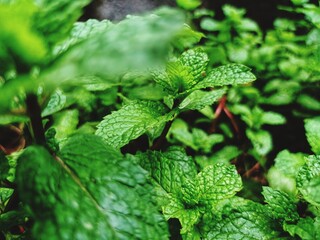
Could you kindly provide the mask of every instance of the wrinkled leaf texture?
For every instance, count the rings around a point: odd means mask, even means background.
[[[76,135],[69,140],[60,153],[58,157],[54,158],[41,146],[32,146],[27,148],[18,160],[17,175],[18,190],[22,200],[31,210],[32,216],[35,221],[32,232],[33,239],[140,239],[168,239],[166,223],[154,205],[151,197],[152,189],[147,181],[145,171],[141,168],[122,158],[121,154],[104,143],[99,137],[92,135]]]

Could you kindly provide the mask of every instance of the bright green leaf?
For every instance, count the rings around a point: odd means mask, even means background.
[[[209,60],[208,56],[202,49],[198,48],[199,49],[191,49],[182,53],[182,54],[179,58],[179,60],[183,65],[191,68],[191,72],[195,80],[198,82],[205,77],[207,65],[208,65]]]
[[[199,199],[205,201],[215,201],[232,197],[239,191],[242,189],[242,183],[240,175],[236,172],[235,166],[231,165],[230,166],[222,164],[214,164],[216,165],[205,167],[197,176],[196,181],[198,181],[200,193]]]
[[[273,144],[272,143],[272,138],[269,132],[262,130],[254,131],[250,129],[248,129],[247,128],[246,133],[248,137],[251,141],[254,149],[259,155],[263,156],[269,153],[272,149]]]
[[[282,220],[293,222],[299,219],[299,216],[297,210],[297,206],[294,199],[284,192],[277,190],[275,190],[269,187],[263,187],[263,191],[262,193],[265,199],[265,202],[269,204],[267,205],[269,209],[272,213],[275,219],[284,219]]]
[[[17,60],[27,64],[33,64],[42,62],[46,56],[47,50],[45,44],[44,39],[40,36],[34,30],[32,25],[32,21],[35,16],[37,9],[32,1],[16,1],[10,4],[0,3],[0,27],[1,31],[0,38],[0,48],[7,56],[7,61],[13,57],[13,53],[18,59]],[[3,61],[1,54],[0,55],[0,61]]]
[[[133,101],[120,109],[105,117],[104,119],[97,127],[96,135],[103,137],[108,144],[116,148],[120,148],[128,143],[132,140],[135,139],[148,131],[151,132],[163,127],[165,122],[169,121],[169,115],[166,115],[167,111],[166,107],[159,102],[145,101]]]
[[[279,114],[275,112],[263,112],[261,119],[261,124],[278,125],[280,125],[286,123],[286,121],[285,117],[280,114]]]
[[[241,64],[228,64],[230,65],[226,65],[215,68],[209,72],[207,77],[196,85],[197,88],[203,88],[219,86],[232,85],[246,84],[256,80],[256,77],[251,73],[250,68],[247,67]]]
[[[192,10],[196,8],[201,5],[201,1],[199,0],[176,0],[176,1],[178,5],[179,6],[187,10]]]
[[[320,154],[320,118],[315,118],[311,119],[307,119],[305,120],[305,124],[306,136],[309,143],[313,152],[316,154]]]

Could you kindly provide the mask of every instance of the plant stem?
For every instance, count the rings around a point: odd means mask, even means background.
[[[165,141],[167,133],[168,133],[171,126],[173,122],[174,121],[171,121],[167,122],[160,136],[156,141],[151,147],[150,149],[153,150],[158,150],[162,147],[161,146]]]
[[[36,94],[31,93],[27,95],[26,102],[27,108],[27,112],[30,118],[31,124],[32,129],[35,141],[36,144],[41,145],[45,145],[46,143],[44,131],[42,123],[41,112],[41,108],[40,108]]]

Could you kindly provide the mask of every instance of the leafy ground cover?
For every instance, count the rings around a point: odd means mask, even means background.
[[[130,16],[119,22],[91,20],[76,22],[90,1],[0,0],[0,228],[3,239],[285,239],[320,239],[320,90],[319,86],[320,72],[320,7],[306,0],[292,0],[290,6],[277,6],[283,11],[290,12],[295,18],[276,18],[272,29],[262,30],[256,22],[246,17],[246,10],[225,4],[222,9],[225,17],[218,20],[211,10],[203,8],[199,0],[178,0],[176,8],[161,8],[141,16]]]

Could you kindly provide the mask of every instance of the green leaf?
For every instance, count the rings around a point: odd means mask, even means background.
[[[235,158],[241,154],[243,152],[234,146],[225,146],[225,147],[218,151],[213,153],[214,154],[209,157],[203,156],[196,156],[195,161],[196,159],[197,164],[199,164],[201,168],[203,168],[207,166],[216,164],[217,163],[229,164],[231,160]]]
[[[39,8],[39,10],[35,16],[34,21],[34,28],[44,36],[48,44],[52,46],[67,37],[73,25],[78,19],[82,15],[82,10],[86,5],[90,3],[90,0],[80,0],[76,1],[60,0],[53,1],[49,0],[37,0],[36,3]]]
[[[188,232],[193,230],[194,225],[199,222],[201,215],[201,210],[197,208],[192,208],[186,209],[183,203],[178,199],[174,197],[172,197],[169,204],[164,207],[163,208],[163,214],[167,220],[171,218],[176,218],[180,221],[182,228],[180,232],[182,234],[184,234]]]
[[[320,206],[319,196],[320,190],[320,156],[318,155],[316,156],[312,155],[305,158],[306,162],[304,166],[300,168],[300,170],[296,176],[297,186],[299,190],[305,199],[312,204],[316,206]]]
[[[75,109],[71,110],[67,110],[59,112],[54,115],[53,116],[53,124],[51,127],[55,129],[56,133],[55,138],[59,141],[63,141],[76,130],[77,126],[79,122],[79,111]]]
[[[56,64],[43,75],[43,80],[48,81],[53,84],[57,84],[56,79],[59,79],[59,83],[70,80],[83,75],[97,75],[106,78],[111,82],[116,83],[119,81],[119,77],[130,71],[146,71],[151,68],[158,67],[165,62],[169,49],[171,40],[175,37],[176,33],[182,28],[184,19],[181,13],[172,9],[165,8],[157,11],[156,14],[152,14],[141,17],[136,17],[132,16],[124,20],[117,24],[110,26],[104,31],[98,32],[70,49],[60,57]]]
[[[241,64],[229,64],[227,65],[226,65],[215,68],[209,72],[207,77],[196,85],[196,88],[203,88],[219,86],[232,85],[246,84],[256,80],[256,77],[250,72],[250,68],[247,67]]]
[[[149,151],[144,154],[140,155],[140,163],[142,167],[149,171],[154,180],[168,193],[175,193],[177,194],[180,190],[182,185],[184,184],[185,178],[193,178],[197,175],[196,167],[192,158],[186,155],[185,151],[179,147],[170,147],[167,151],[162,153],[157,151]]]
[[[190,67],[193,76],[197,83],[198,82],[202,79],[203,79],[206,73],[206,69],[209,61],[208,55],[200,48],[195,48],[197,49],[191,49],[182,53],[183,54],[179,57],[179,61],[185,66]]]
[[[46,106],[43,110],[41,114],[42,117],[45,117],[57,112],[61,110],[65,107],[66,101],[66,95],[59,89],[57,89],[51,96]]]
[[[198,43],[205,35],[203,33],[195,31],[188,25],[186,24],[184,24],[183,28],[179,31],[177,33],[172,42],[172,45],[176,48],[182,51],[186,49],[187,48],[192,48],[194,44]]]
[[[202,130],[197,128],[193,128],[191,133],[190,131],[189,131],[187,123],[180,119],[176,119],[173,123],[170,129],[170,134],[172,134],[175,141],[176,140],[177,140],[197,151],[202,150],[207,153],[211,151],[211,149],[214,145],[219,143],[223,141],[223,135],[219,134],[212,134],[208,135],[207,133]],[[173,140],[170,141],[174,142]]]
[[[201,1],[199,0],[176,0],[176,1],[178,5],[179,6],[187,10],[192,10],[196,8],[201,5]]]
[[[302,184],[304,185],[300,188],[299,189],[305,200],[314,205],[317,207],[320,207],[320,176],[319,176],[312,178],[309,182]]]
[[[239,201],[237,197],[233,200],[223,206],[222,210],[222,216],[217,220],[213,222],[209,232],[205,239],[219,240],[232,239],[250,239],[254,240],[269,239],[280,239],[280,232],[277,231],[277,225],[274,221],[274,219],[270,218],[266,212],[265,208],[261,205],[257,203],[246,200],[247,201]]]
[[[53,158],[44,148],[37,146],[28,147],[18,160],[17,175],[17,183],[21,200],[31,209],[34,222],[32,233],[33,237],[39,239],[46,239],[49,235],[51,239],[157,239],[168,238],[166,223],[159,213],[152,200],[152,191],[145,176],[145,172],[139,167],[122,158],[121,154],[104,143],[100,138],[93,135],[76,135],[68,140],[58,157]]]
[[[23,63],[30,65],[37,63],[41,63],[44,59],[46,57],[47,51],[43,38],[37,34],[32,25],[32,21],[35,16],[37,9],[33,2],[34,1],[15,1],[10,4],[0,3],[0,28],[1,32],[0,39],[0,43],[2,54],[0,54],[0,62],[4,61],[4,64],[8,64],[5,60],[9,62],[10,59],[15,58],[23,65]],[[6,58],[2,59],[4,54]]]
[[[199,199],[203,201],[215,201],[232,197],[239,191],[242,189],[242,183],[240,175],[238,174],[234,165],[230,165],[230,166],[218,163],[213,166],[209,166],[204,168],[197,176],[196,180],[199,185],[200,195]]]
[[[170,116],[166,115],[167,111],[166,107],[159,102],[147,101],[133,101],[128,104],[122,107],[120,110],[116,111],[111,114],[106,116],[103,121],[98,124],[97,128],[96,135],[103,137],[108,144],[116,148],[119,148],[125,145],[134,139],[149,131],[152,132],[164,127],[165,122],[170,121]]]
[[[200,110],[204,108],[206,106],[211,105],[215,102],[219,101],[219,99],[227,92],[223,89],[219,89],[217,90],[208,91],[196,90],[194,91],[190,94],[180,103],[179,108],[183,110]]]
[[[320,154],[320,118],[314,118],[310,119],[306,119],[305,121],[305,124],[306,136],[309,143],[313,152],[316,154]]]
[[[308,109],[315,111],[319,111],[320,109],[320,103],[317,99],[306,94],[302,94],[298,96],[297,101],[301,106],[307,109]]]
[[[320,237],[320,220],[318,216],[315,220],[314,220],[309,217],[305,217],[307,218],[300,218],[299,222],[295,225],[291,224],[284,224],[284,230],[285,230],[290,233],[291,236],[299,236],[301,239],[306,240],[310,240],[319,239]]]
[[[279,152],[275,159],[275,165],[269,169],[267,177],[270,186],[275,189],[283,191],[292,195],[296,195],[297,191],[296,186],[296,176],[300,169],[305,163],[304,155],[300,153],[292,153],[287,150],[282,150],[284,151]]]
[[[304,155],[300,153],[292,153],[287,150],[282,150],[284,151],[279,152],[275,159],[275,167],[281,171],[285,174],[291,177],[295,177],[299,170],[305,163]]]
[[[263,191],[262,193],[264,197],[270,212],[272,212],[273,215],[275,219],[282,219],[286,221],[293,222],[299,219],[299,216],[297,210],[297,206],[294,199],[284,192],[277,190],[275,190],[269,187],[263,187]]]
[[[263,113],[261,117],[261,125],[263,124],[276,125],[280,125],[286,123],[286,121],[285,117],[280,114],[279,114],[275,112],[263,112]]]
[[[263,156],[269,153],[272,149],[273,144],[272,143],[272,138],[269,132],[262,130],[254,131],[250,129],[247,129],[246,132],[247,137],[249,138],[252,144],[255,151],[261,156]]]

